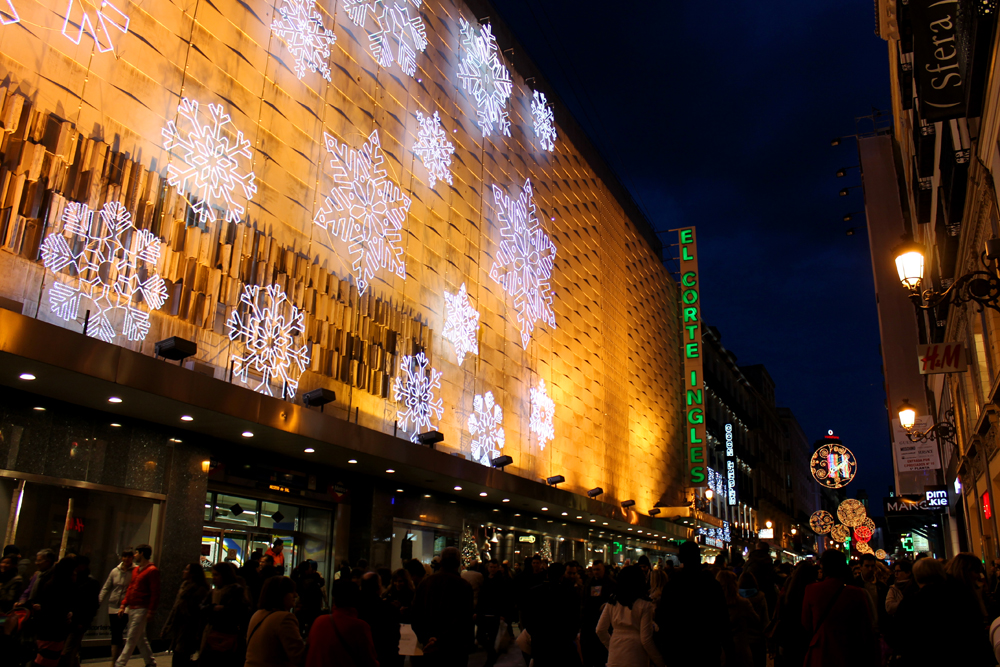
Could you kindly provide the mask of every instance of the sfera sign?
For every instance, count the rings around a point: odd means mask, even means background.
[[[960,35],[957,31],[959,7],[958,0],[910,0],[908,7],[910,12],[913,38],[914,72],[920,104],[920,116],[928,122],[947,120],[964,116],[966,112],[966,97],[964,85],[964,70],[963,45],[959,44]]]
[[[684,367],[685,403],[685,427],[688,455],[687,487],[702,487],[707,485],[708,474],[705,465],[705,450],[706,428],[705,424],[702,335],[702,323],[700,317],[700,299],[698,277],[697,250],[695,228],[691,227],[678,230],[680,251],[681,329]]]

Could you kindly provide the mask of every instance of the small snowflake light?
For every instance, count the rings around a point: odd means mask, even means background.
[[[458,364],[461,365],[466,354],[478,354],[478,334],[480,326],[480,315],[472,306],[469,299],[464,282],[457,293],[453,294],[445,291],[446,314],[442,336],[453,344],[457,358]]]
[[[458,71],[459,79],[464,89],[472,94],[477,107],[478,122],[484,138],[497,131],[506,136],[510,136],[510,123],[507,107],[513,89],[510,73],[500,59],[500,50],[489,24],[479,26],[478,30],[462,17],[460,23],[464,49]]]
[[[129,18],[109,0],[102,0],[97,11],[88,11],[87,0],[78,3],[80,7],[80,14],[79,23],[70,20],[75,18],[74,6],[78,0],[68,0],[62,34],[75,44],[80,44],[85,33],[90,35],[94,42],[96,49],[102,53],[114,50],[115,46],[113,39],[116,31],[127,35],[129,24]]]
[[[505,437],[502,425],[503,413],[501,406],[497,404],[491,391],[487,391],[484,395],[475,395],[473,403],[474,411],[468,419],[468,428],[473,437],[471,448],[473,460],[490,467],[492,459],[498,456],[505,443]]]
[[[441,126],[439,114],[436,110],[432,116],[426,116],[417,110],[415,114],[420,126],[416,143],[413,150],[421,159],[429,174],[429,186],[434,189],[437,179],[445,180],[449,185],[453,183],[450,167],[454,150],[454,144],[447,138],[447,134]]]
[[[546,444],[554,439],[554,401],[548,396],[544,379],[539,379],[538,386],[530,388],[530,399],[531,407],[529,425],[530,431],[538,437],[539,450],[544,450]]]
[[[810,517],[810,526],[814,532],[821,535],[829,533],[835,524],[835,519],[828,511],[820,510],[813,513]]]
[[[291,398],[295,395],[301,375],[309,365],[310,353],[307,345],[296,346],[294,337],[304,332],[304,313],[292,304],[279,285],[271,285],[264,288],[254,285],[245,285],[240,296],[240,306],[232,312],[227,322],[228,337],[233,341],[240,340],[244,343],[244,353],[240,355],[233,354],[233,374],[246,384],[250,371],[262,378],[254,390],[272,396],[271,383],[280,383],[283,398]]]
[[[163,130],[164,148],[169,151],[179,148],[180,160],[172,160],[167,166],[168,182],[182,196],[188,191],[196,198],[191,207],[199,217],[199,224],[204,226],[215,219],[213,204],[225,209],[225,220],[238,223],[247,210],[242,200],[249,202],[257,191],[254,172],[245,172],[240,165],[240,157],[249,161],[252,157],[250,143],[239,130],[234,137],[230,128],[231,118],[219,104],[208,104],[208,121],[203,123],[198,102],[184,97],[178,106],[178,114],[185,119],[190,129],[182,132],[172,119]],[[240,191],[240,201],[235,197],[236,190]]]
[[[411,422],[413,426],[410,440],[415,443],[419,442],[418,437],[421,432],[435,429],[432,420],[440,420],[443,414],[443,399],[435,396],[435,390],[439,390],[442,373],[429,367],[429,362],[424,353],[420,352],[416,356],[403,355],[400,362],[400,372],[394,380],[393,389],[394,400],[405,408],[397,411],[397,420],[399,428],[405,431],[409,430]]]
[[[283,6],[279,9],[280,17],[276,17],[272,23],[272,32],[286,43],[289,50],[295,58],[295,71],[298,78],[302,80],[307,70],[320,73],[326,81],[331,81],[331,72],[329,64],[332,46],[336,39],[334,32],[325,28],[320,12],[316,8],[316,3],[312,0],[284,0]]]
[[[372,28],[368,30],[369,38],[369,46],[373,56],[381,67],[390,68],[395,61],[406,75],[413,77],[416,71],[416,53],[425,51],[428,44],[425,25],[418,11],[414,10],[414,16],[410,16],[410,3],[415,9],[421,6],[423,0],[347,0],[345,8],[352,22],[359,27],[364,27],[369,16],[373,22]]]
[[[353,259],[352,268],[358,281],[358,292],[363,295],[376,273],[384,269],[402,278],[406,277],[402,239],[402,229],[412,202],[398,185],[388,178],[383,164],[384,158],[376,129],[359,150],[351,149],[345,144],[339,144],[333,136],[325,133],[326,150],[331,154],[334,184],[322,208],[317,213],[313,222],[349,244],[348,250]]]
[[[871,539],[873,535],[873,531],[862,525],[855,528],[854,531],[854,537],[857,542],[862,543],[867,543]]]
[[[522,345],[526,350],[537,321],[542,321],[552,327],[556,326],[550,281],[556,253],[556,248],[538,221],[531,183],[529,178],[525,183],[521,193],[516,199],[508,197],[505,192],[494,184],[493,189],[499,220],[502,225],[500,247],[490,271],[490,277],[502,286],[513,299],[521,331]]]
[[[855,499],[845,499],[839,506],[837,510],[837,516],[844,525],[851,527],[861,526],[867,517],[867,513],[863,504],[859,501]]]
[[[86,300],[91,314],[87,322],[86,334],[111,343],[118,334],[110,316],[120,311],[123,315],[121,333],[130,341],[144,340],[150,328],[149,313],[137,307],[140,301],[152,310],[159,310],[168,298],[164,280],[155,273],[161,250],[160,240],[148,230],[138,230],[134,225],[130,214],[123,204],[113,201],[102,206],[97,219],[86,204],[68,202],[62,214],[63,231],[85,239],[84,247],[77,253],[61,232],[47,235],[39,249],[45,267],[55,272],[67,270],[79,280],[76,287],[56,281],[49,290],[50,307],[55,314],[66,321],[77,320],[81,301]]]
[[[541,147],[550,152],[554,152],[557,134],[554,122],[554,114],[552,109],[549,105],[545,94],[535,89],[531,103],[531,109],[535,136],[538,140]]]

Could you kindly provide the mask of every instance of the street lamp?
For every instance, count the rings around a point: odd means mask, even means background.
[[[903,428],[908,431],[913,428],[916,418],[916,408],[910,404],[906,398],[898,409],[900,423]]]
[[[898,410],[900,422],[910,442],[922,442],[932,440],[940,440],[956,447],[956,429],[954,425],[954,409],[948,409],[945,413],[945,421],[935,423],[923,432],[913,430],[916,419],[916,408],[910,404],[904,399]]]
[[[714,496],[714,491],[711,489],[707,489],[705,493],[705,496],[708,501],[712,501],[712,500]]]
[[[987,248],[982,254],[980,260],[985,270],[972,271],[958,278],[943,293],[931,289],[919,291],[924,276],[925,260],[923,249],[920,245],[911,241],[904,242],[894,250],[895,262],[899,279],[902,285],[908,290],[910,299],[919,310],[931,310],[940,305],[958,305],[974,301],[982,307],[989,307],[1000,313],[1000,280],[997,276],[997,260],[1000,256],[1000,239],[993,239],[987,242]]]
[[[765,522],[766,528],[770,529],[773,526],[772,521],[768,520]]]

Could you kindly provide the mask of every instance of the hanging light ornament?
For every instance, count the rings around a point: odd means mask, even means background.
[[[866,543],[873,537],[873,532],[866,526],[862,525],[855,528],[854,531],[854,537],[857,542],[862,543]]]
[[[825,443],[816,450],[810,460],[810,470],[815,480],[825,487],[835,489],[844,487],[852,481],[857,471],[857,462],[850,450],[840,444],[830,443]]]
[[[862,525],[867,516],[866,510],[863,504],[859,501],[855,499],[847,499],[840,504],[837,511],[838,518],[845,526],[854,527]]]
[[[823,510],[815,511],[811,516],[809,521],[810,526],[815,533],[822,535],[828,534],[835,525],[835,519],[830,513]]]
[[[850,529],[844,525],[838,524],[831,529],[830,534],[834,541],[844,543],[850,538]]]
[[[860,525],[865,526],[871,530],[874,535],[876,529],[876,525],[874,521],[870,517],[866,517],[864,521]]]
[[[863,542],[858,542],[855,547],[857,551],[863,554],[871,554],[874,552],[871,548],[867,543]]]
[[[874,552],[876,553],[874,554],[878,560],[883,560],[887,557],[887,553],[884,549],[879,549]]]

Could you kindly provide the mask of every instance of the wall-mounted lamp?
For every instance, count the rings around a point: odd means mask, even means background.
[[[201,469],[203,473],[209,473],[211,468],[211,461],[209,460],[203,460],[201,463]]]
[[[629,508],[635,505],[636,504],[634,500],[630,499],[622,502],[621,504],[623,508]]]
[[[649,510],[648,514],[651,516],[655,516],[659,514],[660,514],[661,510],[657,508],[652,508],[654,509]]]
[[[989,307],[1000,313],[1000,280],[997,276],[1000,253],[1000,239],[991,239],[986,242],[986,247],[979,257],[984,269],[972,271],[955,279],[953,283],[943,292],[938,292],[934,289],[920,290],[924,275],[925,263],[924,248],[911,240],[907,240],[893,250],[898,277],[901,283],[909,292],[909,296],[915,307],[921,310],[931,310],[942,304],[957,305],[974,301],[981,306]]]
[[[595,498],[603,494],[604,492],[603,488],[599,487],[594,488],[587,491],[587,495],[591,498]]]
[[[547,484],[554,486],[556,486],[561,483],[565,483],[565,477],[561,475],[557,475],[555,476],[551,476],[546,479]]]

